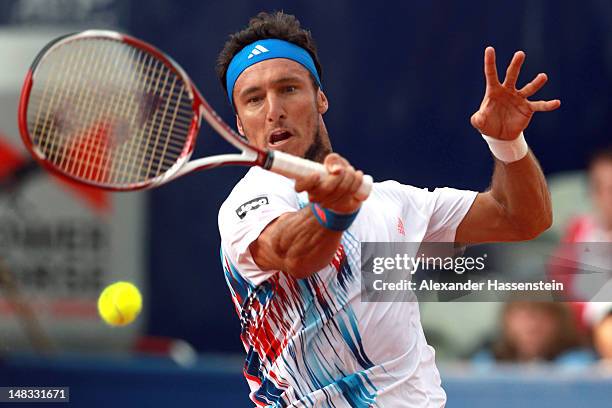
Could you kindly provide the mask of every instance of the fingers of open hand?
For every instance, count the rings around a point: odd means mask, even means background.
[[[536,93],[545,85],[548,80],[547,74],[543,73],[539,73],[533,80],[524,86],[519,90],[517,92],[519,96],[526,99],[526,98],[530,97]],[[555,100],[543,101],[545,100],[535,101],[526,101],[529,107],[532,112],[539,111],[551,111],[559,108],[561,104],[560,100],[556,99]]]
[[[527,98],[533,95],[542,88],[545,83],[547,82],[548,78],[545,73],[539,73],[533,80],[521,88],[518,92],[520,96]]]
[[[503,85],[508,88],[513,89],[516,85],[520,71],[522,65],[525,59],[525,53],[522,51],[516,51],[507,69],[506,74]]]
[[[487,86],[493,86],[499,84],[496,66],[496,61],[494,48],[489,46],[485,49],[484,62],[484,70]]]
[[[532,111],[551,111],[556,109],[560,107],[561,103],[560,100],[554,99],[556,100],[544,101],[543,100],[537,101],[528,101],[528,103]]]

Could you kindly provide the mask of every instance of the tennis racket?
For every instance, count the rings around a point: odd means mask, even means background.
[[[210,106],[180,66],[169,57],[151,45],[132,37],[113,31],[89,30],[54,39],[37,55],[26,77],[19,102],[18,119],[21,136],[30,153],[48,170],[72,180],[108,190],[125,191],[156,187],[191,172],[227,165],[259,166],[291,178],[317,173],[327,174],[324,165],[278,151],[260,149],[251,145],[226,124]],[[226,140],[242,152],[218,155],[191,160],[202,117]],[[366,175],[357,194],[366,198],[371,190],[373,179]]]

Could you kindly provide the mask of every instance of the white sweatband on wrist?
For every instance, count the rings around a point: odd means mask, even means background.
[[[488,145],[491,152],[496,158],[505,163],[510,163],[523,159],[527,154],[529,149],[522,131],[517,138],[513,140],[501,140],[481,134]]]

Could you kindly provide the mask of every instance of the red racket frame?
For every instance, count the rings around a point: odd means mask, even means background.
[[[227,155],[226,157],[235,156],[233,160],[220,160],[198,166],[190,171],[200,170],[227,165],[257,165],[265,167],[270,158],[268,152],[251,145],[242,139],[211,107],[182,68],[168,56],[154,46],[128,35],[115,32],[100,30],[90,30],[57,38],[46,46],[37,56],[28,71],[23,84],[18,109],[18,124],[23,143],[37,162],[47,170],[64,179],[112,191],[130,191],[153,188],[183,174],[178,171],[186,164],[193,153],[203,115],[211,126],[229,142],[240,150],[255,152],[257,157],[253,160],[245,159],[238,155]],[[76,177],[63,171],[52,164],[36,149],[28,131],[27,120],[28,105],[31,91],[35,80],[36,68],[49,52],[60,45],[73,41],[77,41],[85,37],[92,38],[107,38],[111,37],[152,55],[160,61],[169,69],[179,76],[189,88],[193,101],[192,109],[194,114],[188,131],[187,140],[180,155],[175,164],[163,174],[145,182],[133,183],[120,187],[112,187]]]

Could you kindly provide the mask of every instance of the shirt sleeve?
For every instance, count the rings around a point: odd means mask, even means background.
[[[410,222],[422,226],[424,234],[420,236],[423,242],[454,242],[457,228],[471,207],[478,193],[474,191],[449,188],[438,188],[433,191],[429,191],[425,188],[418,188],[413,186],[401,184],[395,181],[386,181],[378,184],[378,191],[383,194],[385,198],[392,200],[401,207],[404,218]]]
[[[296,211],[300,208],[292,181],[281,176],[271,174],[252,180],[248,183],[241,182],[230,195],[219,211],[219,229],[221,237],[221,248],[225,256],[229,258],[240,274],[254,285],[258,285],[278,271],[265,271],[261,270],[255,262],[249,249],[250,244],[256,240],[267,225],[283,214]]]
[[[453,188],[436,188],[433,192],[428,192],[428,206],[429,220],[424,240],[430,242],[454,242],[457,228],[471,207],[478,193],[474,191],[453,189]]]

